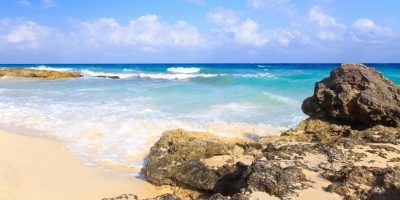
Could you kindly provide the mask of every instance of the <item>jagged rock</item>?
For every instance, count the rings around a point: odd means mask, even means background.
[[[378,168],[362,166],[343,166],[339,171],[329,172],[324,173],[324,177],[329,180],[336,183],[328,186],[327,191],[334,192],[349,199],[398,199],[400,192],[400,168]]]
[[[80,72],[63,72],[48,70],[25,69],[23,69],[25,68],[0,68],[0,77],[4,77],[5,76],[9,77],[24,78],[28,78],[49,79],[53,79],[72,78],[80,77],[82,76]]]
[[[165,194],[158,196],[154,198],[143,199],[146,200],[181,200],[181,198],[175,195],[171,194]]]
[[[236,148],[241,148],[234,143],[225,141],[209,133],[190,132],[179,129],[165,132],[158,141],[151,149],[148,162],[144,168],[143,172],[149,182],[158,185],[172,185],[181,186],[196,190],[214,191],[224,193],[229,192],[232,188],[240,190],[241,187],[244,187],[244,183],[241,180],[242,173],[248,168],[242,163],[236,163],[230,165],[226,164],[220,167],[214,168],[209,167],[200,160],[216,156],[233,154]]]
[[[249,199],[248,195],[242,193],[238,193],[232,196],[223,196],[222,194],[218,193],[215,194],[210,197],[206,199],[209,200],[249,200]]]
[[[388,127],[380,125],[377,125],[364,130],[353,130],[350,126],[346,125],[342,125],[328,122],[324,120],[313,118],[309,118],[303,121],[295,128],[284,132],[280,135],[293,138],[297,138],[298,141],[308,141],[321,142],[323,143],[346,139],[347,139],[348,144],[353,143],[385,143],[400,144],[400,128]]]
[[[248,180],[249,187],[260,191],[264,191],[272,195],[280,197],[285,197],[294,194],[296,190],[299,190],[307,188],[307,184],[303,183],[307,181],[304,173],[302,173],[301,169],[294,167],[287,167],[283,168],[267,160],[258,160],[254,161],[251,167],[251,174]]]
[[[101,200],[137,200],[139,199],[137,195],[131,194],[124,194],[117,197],[111,198],[104,198]]]
[[[329,138],[323,138],[326,137],[332,137],[336,136],[340,137],[345,136],[350,134],[351,128],[350,126],[335,124],[329,122],[324,120],[313,118],[308,118],[308,119],[301,121],[299,125],[294,129],[289,130],[282,133],[281,135],[284,136],[296,135],[309,134],[314,134],[315,137],[320,137],[318,141],[322,141],[329,140]]]
[[[328,78],[326,78],[316,84],[315,87],[314,95],[304,100],[302,107],[303,112],[311,117],[351,125],[354,127],[369,127],[375,125],[382,125],[396,127],[400,125],[400,88],[395,84],[374,69],[365,66],[361,64],[342,64],[341,66],[333,70]]]
[[[111,198],[104,198],[101,200],[139,200],[139,197],[137,195],[133,194],[124,194],[122,195],[117,197]],[[152,198],[148,198],[142,200],[181,200],[181,198],[173,194],[165,194]]]
[[[149,181],[157,185],[167,184],[188,188],[204,194],[197,199],[225,200],[230,199],[247,199],[256,192],[267,193],[283,199],[290,199],[296,196],[299,191],[310,187],[321,188],[321,184],[316,186],[312,180],[321,176],[332,182],[325,190],[336,193],[348,199],[397,199],[400,195],[400,168],[396,167],[400,159],[396,156],[400,151],[400,129],[399,88],[373,69],[360,65],[345,64],[334,70],[329,78],[317,83],[314,96],[305,100],[302,107],[305,113],[310,115],[310,118],[301,122],[297,128],[285,132],[280,136],[273,136],[255,140],[232,141],[204,133],[189,132],[182,130],[177,130],[164,133],[158,142],[152,147],[148,162],[143,171]],[[205,164],[204,160],[209,160],[219,156],[232,158],[234,161],[216,167],[211,167]],[[252,158],[251,165],[235,161],[234,154],[238,148],[243,154]],[[311,179],[307,180],[310,175]]]
[[[102,75],[98,75],[100,76],[96,76],[94,77],[103,78],[116,79],[120,79],[120,77],[118,76],[112,76]]]

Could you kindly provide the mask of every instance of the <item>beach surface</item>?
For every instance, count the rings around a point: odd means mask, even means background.
[[[45,200],[49,199],[68,200],[72,199],[76,200],[101,199],[105,197],[114,197],[126,193],[133,193],[142,198],[152,197],[162,194],[170,192],[168,188],[164,188],[156,187],[144,181],[131,176],[120,174],[116,172],[108,172],[84,165],[80,160],[67,149],[62,146],[59,142],[49,139],[15,134],[0,130],[0,200],[38,199]]]

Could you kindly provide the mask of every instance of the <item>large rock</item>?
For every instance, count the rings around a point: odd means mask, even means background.
[[[28,78],[49,79],[53,79],[72,78],[80,77],[82,76],[80,72],[63,72],[48,70],[25,69],[23,69],[25,68],[0,68],[0,77],[4,77],[5,76],[9,77],[24,78]]]
[[[400,88],[395,84],[386,78],[380,73],[374,69],[361,64],[342,64],[341,66],[333,70],[328,78],[326,78],[316,84],[315,87],[314,95],[304,100],[302,107],[303,112],[313,118],[322,119],[350,125],[354,127],[369,127],[375,125],[382,125],[396,127],[400,126]]]
[[[233,142],[225,141],[208,133],[190,132],[179,129],[178,130],[168,131],[164,133],[156,144],[152,148],[146,165],[143,170],[144,175],[146,176],[147,180],[156,185],[175,185],[196,190],[226,192],[226,188],[235,188],[240,189],[242,183],[241,180],[242,173],[246,170],[246,166],[240,163],[225,164],[218,167],[213,167],[207,166],[203,160],[216,156],[233,155],[240,147]]]

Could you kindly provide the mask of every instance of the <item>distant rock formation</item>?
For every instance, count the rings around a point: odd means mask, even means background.
[[[79,72],[63,72],[51,70],[25,69],[27,68],[0,68],[0,77],[26,78],[47,79],[57,79],[72,78],[76,78],[84,76]],[[102,78],[115,79],[120,79],[120,77],[118,76],[101,75],[97,76],[91,76],[94,77]]]
[[[118,76],[114,76],[102,75],[98,75],[100,76],[96,76],[94,77],[103,78],[116,79],[120,79],[120,77]]]
[[[0,68],[0,77],[6,77],[4,76],[10,77],[23,78],[27,78],[48,79],[54,79],[73,78],[80,77],[82,76],[80,72],[63,72],[48,70],[24,69],[26,68]]]
[[[355,127],[370,127],[374,125],[382,125],[396,127],[400,125],[400,88],[395,84],[374,69],[361,64],[342,64],[341,66],[333,70],[328,78],[326,78],[316,84],[315,87],[314,95],[304,100],[302,107],[303,112],[311,117],[326,120],[332,120]]]

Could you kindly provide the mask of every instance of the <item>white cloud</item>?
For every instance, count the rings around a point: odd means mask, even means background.
[[[359,18],[354,22],[352,26],[353,28],[353,39],[358,42],[363,40],[374,41],[379,41],[384,39],[387,38],[400,37],[393,30],[387,27],[383,27],[376,24],[373,20],[365,18]]]
[[[337,22],[336,18],[335,18],[324,13],[318,6],[314,6],[309,12],[308,15],[310,20],[318,23],[320,26],[325,27],[344,27],[344,25]]]
[[[47,38],[52,30],[48,27],[40,25],[33,21],[19,21],[11,23],[8,21],[4,21],[7,23],[0,23],[0,37],[3,42],[8,44],[12,44],[16,45],[20,49],[27,49],[37,48],[41,46],[41,42]]]
[[[143,49],[156,49],[163,46],[180,47],[204,47],[207,45],[205,39],[196,28],[188,24],[184,21],[178,21],[173,24],[162,23],[157,15],[146,15],[130,21],[128,25],[122,25],[113,18],[104,18],[98,19],[92,22],[86,22],[78,21],[77,24],[80,29],[79,33],[75,33],[84,41],[88,41],[90,44],[97,45],[103,43],[115,45],[139,46]]]
[[[48,8],[57,6],[57,3],[53,0],[41,0],[42,5],[44,8]]]
[[[254,9],[259,9],[265,7],[275,7],[284,5],[288,3],[290,1],[288,0],[248,0],[249,3],[251,7],[256,8]]]
[[[205,5],[205,1],[203,0],[186,0],[187,2],[196,4],[201,5]]]
[[[268,45],[273,45],[288,46],[290,42],[296,39],[303,41],[306,37],[297,30],[290,30],[278,28],[269,30],[260,30],[259,25],[257,22],[251,19],[247,19],[241,20],[237,13],[231,10],[218,9],[209,12],[206,16],[209,20],[218,25],[221,26],[220,32],[224,32],[227,37],[232,37],[233,42],[241,44],[249,45],[258,47]]]
[[[207,13],[207,18],[214,23],[218,24],[219,25],[230,26],[235,25],[239,22],[239,18],[237,13],[232,10],[220,9],[216,9],[218,10],[214,10]]]
[[[309,20],[317,25],[316,30],[317,28],[317,35],[320,40],[327,41],[332,41],[340,39],[344,39],[343,38],[345,31],[346,26],[338,22],[337,22],[336,18],[326,14],[317,6],[313,6],[308,13],[308,18]]]
[[[218,9],[207,13],[207,18],[218,25],[222,26],[223,32],[233,35],[235,41],[239,43],[248,44],[255,46],[260,46],[264,45],[267,41],[262,35],[263,34],[258,32],[258,24],[254,21],[250,19],[242,20],[239,18],[235,12],[231,10]]]
[[[16,3],[22,6],[30,6],[31,4],[29,0],[16,0]]]

